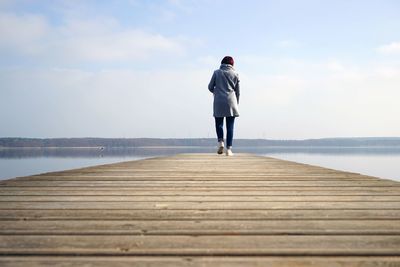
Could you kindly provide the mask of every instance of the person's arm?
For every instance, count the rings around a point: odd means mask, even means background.
[[[237,77],[237,81],[234,89],[237,100],[238,105],[239,104],[240,90],[240,81],[238,75]]]
[[[212,93],[214,93],[215,83],[215,75],[216,77],[215,71],[212,76],[208,86],[208,90]]]

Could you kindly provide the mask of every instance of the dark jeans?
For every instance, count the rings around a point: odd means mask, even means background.
[[[227,132],[226,145],[227,147],[231,147],[232,146],[233,138],[234,125],[235,117],[225,117],[226,119],[226,126]],[[215,121],[216,131],[218,139],[218,141],[224,141],[224,130],[223,132],[224,117],[215,117]]]

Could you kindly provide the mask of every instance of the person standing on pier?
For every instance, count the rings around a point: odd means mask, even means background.
[[[217,153],[222,154],[224,150],[224,133],[223,129],[224,123],[224,117],[226,120],[226,128],[227,132],[226,141],[226,156],[233,156],[232,150],[233,136],[235,117],[239,116],[238,108],[240,92],[239,77],[233,66],[234,66],[234,59],[230,56],[225,56],[221,62],[220,68],[214,71],[207,89],[214,95],[213,110],[213,115],[215,119],[215,124],[218,141],[218,148]]]

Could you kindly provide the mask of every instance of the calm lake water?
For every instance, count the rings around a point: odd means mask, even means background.
[[[214,153],[215,148],[208,147],[204,148],[186,147],[181,148],[106,148],[102,150],[98,148],[37,148],[15,149],[0,149],[0,180],[5,179],[53,171],[57,171],[102,164],[113,163],[123,161],[136,160],[153,157],[172,155],[180,153]],[[313,147],[261,147],[259,148],[236,148],[234,152],[246,152],[266,156],[342,170],[360,173],[368,175],[400,181],[400,147],[376,147],[354,148],[332,147],[317,148]]]

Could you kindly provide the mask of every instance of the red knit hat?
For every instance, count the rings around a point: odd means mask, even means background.
[[[234,64],[234,59],[230,56],[226,56],[222,59],[221,64],[229,64],[233,66]]]

